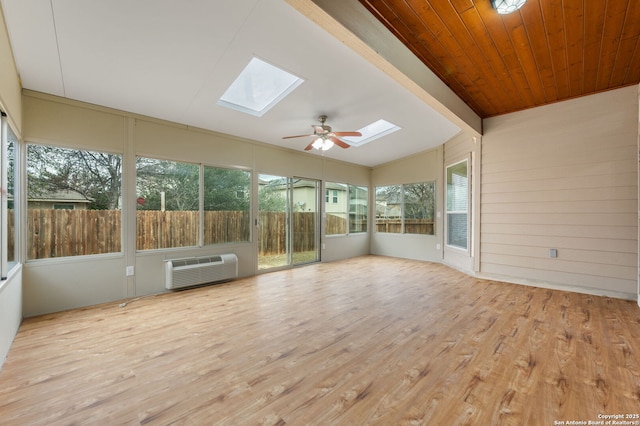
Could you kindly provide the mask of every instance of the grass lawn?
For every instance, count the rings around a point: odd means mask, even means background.
[[[259,255],[258,259],[259,265],[259,269],[267,269],[269,268],[283,266],[287,264],[287,253],[280,253],[282,254],[264,255]],[[307,251],[303,252],[293,253],[293,264],[311,262],[317,260],[315,251]]]

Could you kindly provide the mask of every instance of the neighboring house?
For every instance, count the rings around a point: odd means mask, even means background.
[[[347,185],[342,184],[327,182],[325,186],[325,209],[326,213],[345,213],[347,192]]]
[[[28,197],[28,208],[37,209],[68,209],[72,210],[76,209],[87,209],[88,206],[92,201],[77,191],[73,190],[59,190]]]
[[[293,184],[293,199],[294,211],[299,212],[318,212],[317,205],[316,180],[294,179]],[[287,179],[285,178],[268,181],[260,179],[259,184],[261,190],[269,185],[271,189],[278,192],[282,198],[285,198],[285,192],[287,189]]]
[[[328,182],[325,185],[324,201],[326,213],[340,214],[345,215],[347,211],[348,204],[349,213],[363,215],[366,211],[366,200],[349,200],[347,190],[347,185],[338,183]],[[294,179],[293,186],[293,197],[294,211],[314,212],[318,210],[316,207],[317,199],[315,181],[300,179]],[[284,192],[287,188],[284,181],[269,182],[261,179],[258,184],[263,187],[269,184],[273,188],[279,191],[284,198]]]
[[[385,219],[391,219],[400,218],[402,215],[401,205],[402,205],[399,194],[391,194],[384,197],[377,197],[375,207],[376,218]]]

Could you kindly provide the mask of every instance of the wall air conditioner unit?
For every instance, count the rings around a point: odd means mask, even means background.
[[[227,254],[174,259],[165,260],[165,285],[166,289],[177,289],[232,279],[238,277],[238,267],[237,256],[233,253]]]

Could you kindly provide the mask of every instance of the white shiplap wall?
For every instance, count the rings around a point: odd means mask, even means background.
[[[637,183],[638,87],[634,86],[485,120],[482,150],[481,225],[481,274],[510,278],[515,281],[635,299],[636,292],[638,230],[637,225],[638,188]],[[558,249],[558,258],[549,258],[550,248]]]

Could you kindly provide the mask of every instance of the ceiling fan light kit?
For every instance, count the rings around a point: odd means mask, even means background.
[[[526,2],[526,0],[490,0],[493,6],[499,14],[509,14],[521,8]]]
[[[330,140],[321,138],[317,138],[312,144],[312,147],[318,150],[324,151],[328,150],[334,146],[334,142]]]

